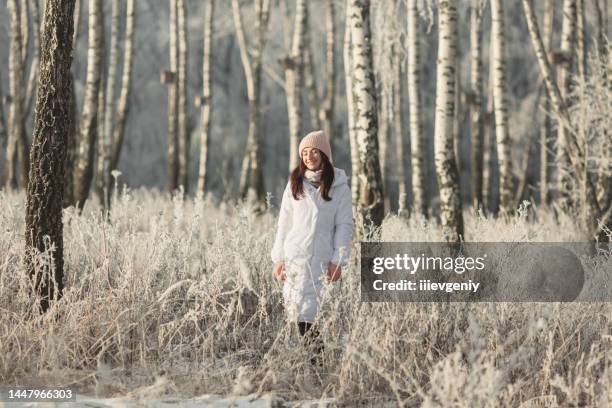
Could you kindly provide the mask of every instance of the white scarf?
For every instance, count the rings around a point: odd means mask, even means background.
[[[313,170],[306,169],[304,176],[306,180],[316,187],[319,187],[322,174],[322,169],[315,171],[311,171]]]

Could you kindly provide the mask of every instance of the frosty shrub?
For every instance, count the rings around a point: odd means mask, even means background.
[[[545,304],[508,304],[362,303],[359,296],[359,242],[354,242],[354,257],[339,284],[330,287],[317,322],[324,342],[323,367],[312,368],[307,348],[300,342],[295,325],[285,323],[281,289],[271,275],[270,251],[276,226],[275,207],[256,217],[249,207],[175,195],[172,199],[155,191],[123,189],[113,201],[109,223],[104,221],[98,206],[90,201],[80,216],[72,209],[65,210],[65,293],[43,317],[32,311],[37,299],[30,298],[29,282],[22,269],[24,196],[0,191],[0,362],[0,382],[6,384],[73,385],[81,388],[81,392],[111,396],[155,388],[155,392],[191,396],[207,393],[241,394],[274,392],[288,399],[334,398],[349,405],[356,403],[438,407],[513,406],[550,402],[562,405],[609,406],[612,386],[611,306],[599,303]],[[535,209],[536,217],[519,216],[506,222],[465,213],[467,241],[566,241],[583,239],[574,227],[574,220],[561,214],[556,222],[552,213]],[[388,241],[442,241],[440,226],[420,218],[405,220],[390,215],[373,238]],[[610,292],[609,283],[597,281],[597,272],[612,268],[612,260],[609,256],[595,266],[590,283]]]

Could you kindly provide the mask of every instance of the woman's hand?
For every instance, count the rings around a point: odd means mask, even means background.
[[[284,262],[280,261],[275,264],[273,271],[274,277],[275,277],[277,281],[282,283],[286,278],[285,271]]]
[[[338,281],[341,277],[342,270],[341,266],[330,263],[328,267],[327,274],[328,279],[332,282],[334,282]]]

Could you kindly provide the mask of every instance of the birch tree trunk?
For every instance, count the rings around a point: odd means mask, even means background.
[[[185,194],[188,190],[189,159],[190,147],[190,140],[187,127],[186,99],[187,85],[187,46],[186,11],[184,0],[177,0],[178,45],[178,136],[179,158],[179,182],[183,187]]]
[[[483,199],[485,211],[497,214],[497,200],[499,189],[493,189],[494,176],[495,148],[495,136],[493,131],[494,125],[493,102],[493,73],[492,71],[493,67],[489,58],[489,69],[487,89],[487,98],[486,109],[484,115],[483,156]]]
[[[336,54],[335,50],[336,34],[335,11],[334,0],[327,0],[325,4],[326,49],[325,82],[326,86],[325,91],[325,96],[319,110],[319,120],[323,130],[330,140],[333,148],[334,143],[333,124],[335,105],[336,73]]]
[[[285,64],[286,92],[288,113],[290,146],[289,172],[299,165],[300,159],[298,149],[300,136],[303,132],[302,115],[302,100],[301,93],[304,83],[304,60],[303,56],[307,51],[305,45],[305,39],[307,30],[308,18],[308,12],[306,0],[296,0],[296,11],[293,38],[291,51],[289,57],[285,59],[284,66]]]
[[[40,25],[39,21],[40,15],[38,0],[30,0],[26,3],[30,6],[31,13],[33,44],[32,60],[30,66],[26,91],[24,98],[24,122],[29,115],[35,96],[36,82],[38,70],[40,49]],[[25,59],[24,61],[24,67],[25,65]]]
[[[312,50],[311,36],[307,34],[306,46],[306,51],[303,56],[304,82],[304,87],[307,93],[308,99],[308,105],[310,124],[311,129],[321,129],[321,123],[319,117],[319,93],[316,78],[314,58]]]
[[[240,196],[252,202],[262,203],[264,199],[264,188],[261,167],[263,163],[263,155],[260,146],[259,124],[260,120],[260,104],[262,61],[262,57],[265,46],[270,10],[270,0],[255,0],[255,33],[256,41],[250,57],[238,0],[232,0],[233,17],[240,49],[240,53],[245,73],[249,103],[249,126],[245,156],[242,163],[240,182]]]
[[[17,0],[9,0],[8,4],[10,12],[10,39],[9,62],[9,84],[10,88],[8,132],[7,151],[5,165],[5,182],[7,188],[17,188],[18,184],[17,171],[18,150],[21,136],[24,131],[23,127],[22,94],[22,48],[20,10],[20,2]],[[20,173],[21,181],[21,186],[25,187],[23,176]]]
[[[563,133],[565,146],[567,146],[568,159],[579,179],[579,184],[582,188],[583,212],[582,224],[590,232],[602,240],[602,226],[610,228],[612,221],[612,204],[600,209],[597,200],[597,193],[595,187],[590,178],[586,168],[584,147],[578,141],[574,133],[570,131],[571,121],[567,106],[567,102],[553,78],[553,72],[546,56],[532,4],[532,0],[523,0],[523,4],[533,47],[540,67],[540,72],[547,89],[551,104],[560,121],[560,127],[566,128]]]
[[[124,53],[123,68],[121,90],[117,107],[116,120],[112,140],[110,162],[109,166],[111,170],[117,169],[121,150],[124,138],[127,119],[129,111],[129,102],[131,91],[132,74],[133,68],[135,13],[134,10],[134,0],[126,0],[126,24]]]
[[[458,242],[463,238],[464,230],[459,183],[459,178],[453,146],[453,124],[455,105],[455,70],[457,62],[457,23],[458,15],[455,0],[449,1],[439,1],[439,26],[436,92],[435,133],[435,164],[440,193],[441,217],[441,223],[444,230],[445,240],[453,242]]]
[[[396,171],[398,186],[398,214],[401,216],[407,215],[407,199],[408,201],[406,173],[404,163],[404,156],[405,152],[404,145],[405,141],[403,131],[403,122],[402,111],[403,99],[402,72],[401,59],[399,53],[395,53],[393,57],[394,80],[393,95],[393,119],[396,159]],[[410,145],[406,150],[410,151]]]
[[[34,134],[31,150],[31,175],[27,191],[25,224],[25,267],[28,275],[35,280],[34,287],[41,299],[40,305],[43,312],[48,310],[50,301],[61,297],[63,288],[63,235],[62,210],[66,140],[72,121],[70,113],[71,74],[74,0],[47,0],[44,19]],[[54,266],[48,270],[48,280],[41,280],[42,273],[34,257],[37,252],[45,251],[51,245],[55,246],[51,254]]]
[[[94,155],[97,129],[98,111],[98,105],[102,68],[103,23],[102,6],[102,0],[89,0],[88,56],[86,86],[85,91],[83,112],[80,125],[79,148],[75,173],[75,185],[74,192],[78,207],[82,209],[88,196],[93,175]]]
[[[351,183],[352,201],[354,206],[359,202],[359,179],[358,175],[359,169],[359,156],[356,135],[355,112],[353,93],[353,73],[352,68],[353,64],[352,57],[351,21],[349,12],[350,8],[351,0],[347,0],[346,7],[346,15],[345,32],[343,52],[344,67],[347,110],[347,117],[351,163]]]
[[[541,205],[548,205],[550,201],[548,186],[550,179],[550,167],[551,152],[553,148],[551,141],[552,125],[552,121],[549,114],[550,108],[549,98],[545,98],[544,109],[546,113],[544,116],[544,120],[540,130],[540,195]],[[554,0],[545,0],[544,7],[543,30],[543,45],[547,56],[551,55],[553,36],[554,10]]]
[[[492,18],[491,37],[491,63],[493,67],[493,92],[497,153],[499,168],[500,210],[505,214],[512,214],[514,201],[511,147],[511,139],[509,134],[506,69],[505,29],[503,5],[503,0],[491,0],[491,14]]]
[[[484,125],[482,111],[483,107],[482,72],[482,26],[484,6],[480,1],[472,3],[470,10],[470,59],[471,63],[470,78],[471,88],[470,92],[471,140],[471,172],[472,202],[474,207],[478,209],[483,207],[483,145]]]
[[[425,169],[426,147],[426,136],[422,130],[421,105],[420,57],[419,26],[419,17],[417,7],[417,0],[408,0],[407,19],[407,46],[408,50],[407,71],[407,81],[409,105],[409,120],[410,136],[411,158],[413,203],[414,211],[427,217],[428,209],[426,190],[426,173]]]
[[[207,176],[207,165],[209,157],[209,149],[208,149],[211,124],[210,120],[212,111],[212,89],[211,60],[213,52],[214,14],[215,4],[215,0],[209,0],[205,3],[204,12],[203,54],[203,64],[202,68],[203,76],[203,101],[204,105],[202,109],[201,123],[200,156],[198,182],[198,194],[203,198],[206,190]]]
[[[168,84],[168,147],[167,158],[168,188],[170,192],[174,192],[179,187],[179,156],[177,126],[178,126],[177,115],[177,106],[178,102],[177,95],[177,74],[178,66],[177,43],[177,0],[169,0],[170,11],[169,16],[169,60],[170,64],[171,78]]]
[[[557,68],[558,82],[561,94],[564,99],[570,90],[571,75],[573,67],[576,39],[576,0],[564,0],[563,5],[563,17],[561,39],[561,62]],[[568,147],[565,142],[568,129],[564,126],[560,126],[557,133],[557,155],[556,159],[557,165],[557,186],[559,193],[559,202],[563,210],[568,210],[573,203],[570,197],[573,181],[572,172],[570,166]]]
[[[358,175],[360,179],[359,193],[360,215],[360,226],[370,222],[375,226],[381,225],[384,215],[383,189],[378,151],[377,132],[376,90],[374,77],[371,42],[370,19],[370,0],[351,0],[349,11],[351,28],[353,85],[352,89],[354,98],[356,139],[359,155],[359,166]]]
[[[99,135],[99,142],[97,175],[96,182],[97,194],[105,209],[109,203],[110,185],[110,150],[114,121],[115,99],[114,93],[118,63],[119,45],[120,5],[120,0],[112,0],[111,23],[110,48],[108,72],[106,80],[106,86],[104,116],[99,118],[104,124],[104,133]]]

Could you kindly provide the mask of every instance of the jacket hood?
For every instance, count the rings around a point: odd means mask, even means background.
[[[348,180],[348,179],[344,170],[338,168],[334,168],[334,180],[332,184],[332,187],[337,187],[342,185],[343,184],[347,184]]]

